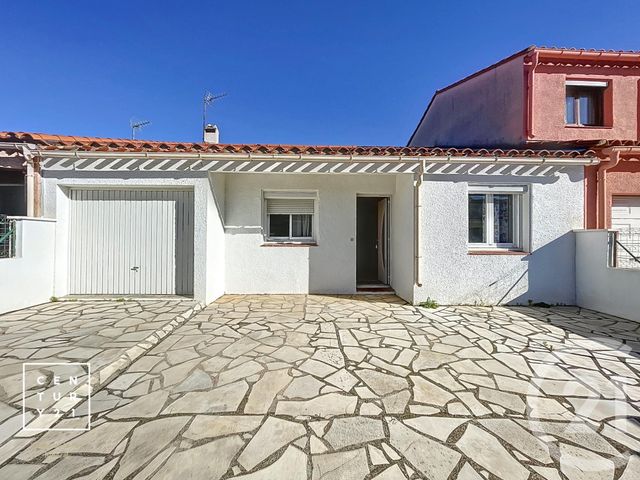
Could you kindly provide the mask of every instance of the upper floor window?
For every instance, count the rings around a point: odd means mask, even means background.
[[[603,81],[572,81],[570,80],[566,82],[566,124],[570,125],[589,126],[604,126],[604,92],[608,84]]]

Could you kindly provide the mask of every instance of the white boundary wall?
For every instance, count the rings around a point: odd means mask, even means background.
[[[582,307],[633,320],[640,321],[640,269],[613,268],[608,266],[608,238],[609,232],[605,230],[580,230],[575,232],[576,238],[576,303]]]
[[[16,254],[15,258],[0,259],[0,313],[12,311],[49,301],[54,292],[54,261],[56,221],[51,219],[20,217],[16,217]]]

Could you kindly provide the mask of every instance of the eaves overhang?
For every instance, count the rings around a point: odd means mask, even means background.
[[[234,173],[417,173],[422,165],[438,164],[511,165],[554,166],[593,165],[599,163],[599,159],[595,157],[566,158],[541,155],[531,156],[441,155],[415,156],[337,155],[271,154],[248,153],[244,154],[220,153],[163,153],[141,152],[95,152],[35,150],[35,154],[41,156],[43,170],[74,170],[107,171],[111,170],[148,171],[189,171]]]

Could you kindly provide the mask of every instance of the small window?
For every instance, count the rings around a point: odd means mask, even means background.
[[[473,248],[499,248],[520,249],[524,247],[523,211],[524,197],[524,187],[507,187],[501,188],[472,186],[468,196],[468,243]]]
[[[566,102],[565,106],[566,118],[566,124],[570,125],[589,126],[604,126],[604,91],[607,84],[604,82],[567,82],[566,91]],[[596,86],[590,85],[590,83],[599,84]]]
[[[296,242],[313,241],[314,237],[314,229],[315,199],[301,196],[296,198],[295,195],[290,194],[285,198],[274,198],[278,195],[285,196],[285,192],[265,194],[266,223],[265,228],[267,240],[272,241]]]

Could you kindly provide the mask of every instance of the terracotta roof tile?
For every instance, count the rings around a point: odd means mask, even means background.
[[[551,51],[560,51],[580,53],[587,53],[610,54],[635,54],[640,55],[640,51],[636,50],[627,50],[605,49],[581,48],[569,47],[547,46],[534,46],[530,49],[544,50]]]
[[[45,150],[64,150],[118,152],[164,152],[240,153],[333,155],[374,156],[452,156],[521,157],[544,156],[558,158],[579,158],[590,157],[595,154],[591,150],[571,148],[563,149],[490,149],[386,146],[354,146],[255,144],[221,144],[178,142],[169,142],[57,135],[25,132],[0,132],[0,142],[33,143]]]

